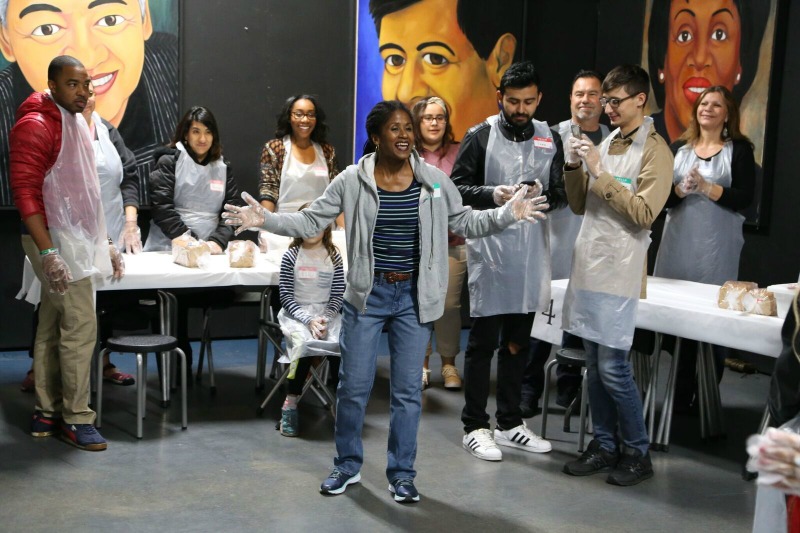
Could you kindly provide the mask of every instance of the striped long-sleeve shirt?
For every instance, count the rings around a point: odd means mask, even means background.
[[[397,192],[386,191],[378,188],[380,202],[373,238],[373,248],[376,272],[412,272],[418,270],[419,258],[419,202],[421,187],[419,182],[414,179],[406,190]]]
[[[313,318],[295,299],[295,267],[300,249],[300,246],[287,249],[282,258],[279,283],[280,300],[285,312],[304,324],[308,324]],[[335,251],[332,257],[327,258],[333,262],[334,269],[332,279],[329,300],[323,315],[330,319],[341,311],[345,286],[343,262],[339,252]]]

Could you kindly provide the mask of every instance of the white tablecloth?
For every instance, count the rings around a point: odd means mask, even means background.
[[[782,319],[720,309],[716,306],[719,286],[648,276],[647,287],[647,298],[639,301],[636,323],[638,328],[766,355],[777,357],[781,350],[781,337]],[[561,343],[561,309],[568,280],[552,281],[552,311],[546,314],[538,312],[533,335],[549,342]]]
[[[278,286],[281,259],[286,248],[272,250],[257,255],[256,265],[252,268],[230,268],[227,254],[210,256],[206,268],[188,268],[173,263],[171,252],[145,252],[134,255],[123,254],[125,262],[125,275],[120,281],[113,281],[109,278],[96,282],[97,290],[173,289],[184,288],[235,286]],[[35,305],[39,302],[40,285],[26,257],[23,278],[23,286],[17,298],[24,298]],[[345,271],[347,267],[345,236],[343,231],[333,231],[333,242],[337,246],[344,261]]]

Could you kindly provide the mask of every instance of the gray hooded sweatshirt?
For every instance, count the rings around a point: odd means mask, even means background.
[[[347,287],[343,298],[356,308],[365,313],[367,299],[371,291],[374,277],[374,261],[372,241],[378,213],[379,199],[374,177],[375,155],[370,154],[361,158],[356,165],[350,165],[333,180],[322,195],[307,208],[297,213],[275,214],[267,212],[263,229],[281,235],[306,238],[320,234],[340,213],[344,212],[348,262]],[[420,323],[433,322],[442,316],[448,281],[448,228],[457,234],[469,238],[476,238],[500,232],[517,221],[508,207],[490,210],[476,211],[462,204],[460,193],[447,175],[424,161],[413,151],[410,161],[415,178],[421,185],[419,204],[419,243],[420,257],[417,287]]]

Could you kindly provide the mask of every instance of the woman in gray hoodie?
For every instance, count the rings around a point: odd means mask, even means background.
[[[406,503],[420,501],[414,482],[417,433],[421,410],[421,381],[422,365],[433,322],[442,315],[448,279],[448,230],[471,239],[495,233],[517,222],[542,220],[547,205],[524,186],[501,208],[477,212],[462,205],[461,196],[446,174],[421,160],[414,149],[414,135],[411,115],[401,102],[378,102],[366,119],[368,139],[363,156],[356,165],[350,165],[333,180],[321,197],[299,213],[277,214],[265,210],[247,192],[242,195],[248,207],[226,206],[225,223],[241,226],[237,231],[264,229],[294,238],[315,236],[344,212],[348,262],[349,267],[340,340],[341,354],[335,434],[337,452],[332,473],[321,485],[321,493],[329,495],[342,494],[348,485],[359,481],[363,455],[361,435],[366,407],[375,377],[378,344],[383,327],[387,326],[390,355],[390,421],[387,475],[395,501]]]

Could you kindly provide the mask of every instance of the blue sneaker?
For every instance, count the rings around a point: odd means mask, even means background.
[[[350,484],[358,483],[361,479],[360,473],[351,476],[335,468],[331,473],[328,478],[323,481],[320,488],[320,493],[327,495],[335,495],[342,494]]]
[[[58,418],[50,418],[43,416],[40,412],[36,412],[33,416],[31,424],[31,435],[34,437],[48,437],[56,434],[59,430],[58,424],[62,421]]]
[[[394,501],[401,503],[414,503],[420,501],[420,496],[411,479],[396,479],[389,485],[388,489],[394,496]]]
[[[299,424],[298,423],[298,410],[296,409],[282,409],[281,414],[280,431],[281,435],[288,437],[297,437]]]
[[[101,451],[107,449],[107,442],[97,431],[93,424],[68,424],[62,423],[60,437],[65,441],[81,449],[89,451]]]

